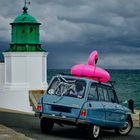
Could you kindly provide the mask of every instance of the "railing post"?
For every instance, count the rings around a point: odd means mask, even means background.
[[[134,102],[131,98],[129,101],[128,99],[128,107],[132,112],[133,114],[134,112]]]
[[[139,127],[140,125],[140,112],[139,114]]]

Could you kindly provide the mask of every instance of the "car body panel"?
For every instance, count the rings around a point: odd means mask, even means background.
[[[126,118],[126,114],[123,110],[121,106],[122,105],[120,105],[116,103],[106,102],[102,102],[103,106],[105,110],[105,113],[106,125],[111,126],[109,127],[115,126],[119,127],[123,126],[123,124]]]
[[[105,124],[105,113],[102,103],[97,101],[93,102],[94,101],[89,101],[85,103],[83,107],[84,108],[87,110],[87,114],[85,118],[83,119],[87,120],[93,124],[104,126]],[[82,118],[81,116],[80,118]]]

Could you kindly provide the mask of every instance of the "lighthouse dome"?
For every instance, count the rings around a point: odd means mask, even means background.
[[[22,14],[17,17],[16,18],[14,21],[14,23],[37,23],[37,20],[32,16],[27,13],[24,13]]]
[[[27,13],[27,7],[24,7],[23,9],[24,11],[21,15],[17,16],[13,23],[38,23],[36,19],[32,16]]]

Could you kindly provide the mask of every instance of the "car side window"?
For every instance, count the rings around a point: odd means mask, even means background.
[[[118,102],[117,101],[116,98],[112,89],[109,89],[108,92],[110,101],[114,103]]]
[[[104,96],[102,87],[98,87],[98,93],[99,99],[100,101],[104,101]]]
[[[108,93],[108,90],[105,88],[103,88],[104,99],[107,103],[108,102],[110,101]]]
[[[95,85],[91,85],[90,90],[89,88],[88,100],[90,100],[97,101],[98,99],[97,90]]]

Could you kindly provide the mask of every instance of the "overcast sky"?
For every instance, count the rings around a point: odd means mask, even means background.
[[[78,63],[87,63],[88,56],[93,50],[97,50],[99,54],[98,66],[105,68],[112,69],[140,69],[140,0],[30,0],[32,4],[28,6],[28,12],[38,20],[38,22],[43,23],[40,27],[40,39],[43,47],[49,52],[48,59],[48,68],[69,68],[74,65]],[[15,17],[22,13],[22,9],[24,0],[0,0],[0,59],[3,59],[1,51],[7,50],[5,49],[9,47],[10,40],[10,36],[11,28],[9,24],[15,19]]]

